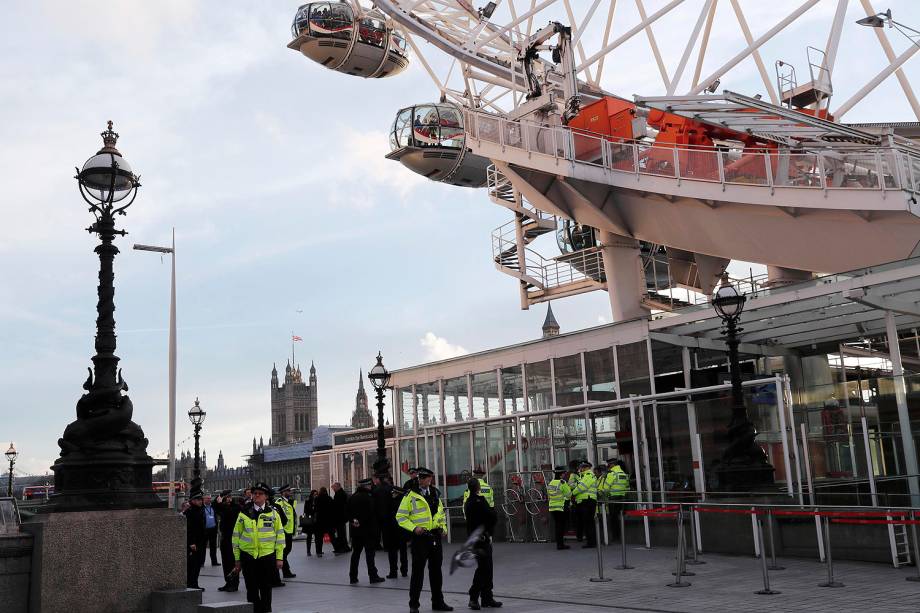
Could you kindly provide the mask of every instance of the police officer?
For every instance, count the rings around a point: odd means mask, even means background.
[[[569,510],[569,503],[571,496],[571,489],[565,479],[566,466],[556,466],[554,473],[554,478],[547,486],[547,494],[549,502],[549,511],[553,519],[555,540],[558,551],[571,548],[564,544],[564,535],[566,527],[566,517]]]
[[[203,493],[200,489],[196,488],[191,491],[189,500],[190,506],[183,512],[187,521],[187,588],[205,590],[198,585],[199,571],[205,560],[205,546],[207,541],[205,513],[203,507]]]
[[[288,561],[288,556],[292,548],[293,537],[295,529],[296,507],[296,502],[292,497],[292,491],[289,484],[284,484],[279,489],[279,496],[276,502],[276,506],[281,508],[284,523],[283,526],[285,534],[285,545],[282,570],[282,574],[284,578],[293,578],[297,576],[290,569]]]
[[[383,547],[387,554],[389,565],[389,573],[386,578],[394,579],[398,577],[399,562],[401,556],[402,572],[403,577],[408,576],[407,540],[403,536],[405,532],[396,524],[395,515],[402,498],[402,490],[393,486],[387,473],[379,473],[374,475],[374,486],[372,490],[372,497],[374,501],[374,508],[377,519],[378,527],[382,535]]]
[[[480,484],[480,489],[479,494],[484,497],[490,508],[494,508],[494,495],[492,489],[484,478],[485,474],[484,470],[480,468],[473,469],[474,478],[478,480]],[[466,503],[470,495],[470,490],[468,489],[463,492],[463,507],[465,512]]]
[[[411,535],[412,569],[410,581],[410,613],[419,613],[420,597],[426,564],[428,569],[432,601],[432,610],[437,611],[453,611],[453,608],[445,603],[442,591],[442,576],[441,567],[443,554],[442,541],[443,533],[446,529],[446,522],[444,510],[440,500],[440,493],[432,484],[433,473],[425,467],[419,467],[417,481],[412,489],[407,491],[396,514],[397,523]]]
[[[216,510],[219,517],[220,549],[222,565],[222,571],[225,578],[225,585],[218,588],[219,591],[234,592],[238,591],[239,581],[239,574],[232,572],[235,565],[232,543],[232,536],[241,507],[232,497],[232,490],[227,489],[221,492],[217,500]]]
[[[379,532],[375,507],[370,488],[373,480],[368,478],[359,481],[355,492],[348,500],[346,504],[346,518],[351,527],[351,543],[352,551],[349,576],[351,585],[358,583],[358,568],[362,550],[365,555],[369,582],[373,584],[384,582],[385,578],[379,577],[375,563],[376,546],[379,541]]]
[[[272,586],[278,570],[282,569],[285,545],[283,524],[277,510],[267,502],[272,489],[262,481],[252,486],[252,501],[242,510],[237,519],[232,538],[232,543],[236,572],[242,572],[247,592],[247,601],[254,604],[254,613],[271,612]]]
[[[469,592],[470,598],[468,607],[473,610],[479,610],[483,607],[490,608],[498,608],[502,606],[501,602],[495,600],[493,594],[493,579],[492,536],[497,519],[496,512],[481,493],[481,479],[473,478],[468,483],[468,489],[465,493],[464,514],[466,521],[467,534],[472,534],[478,527],[483,530],[478,542],[473,547],[477,561],[477,566]],[[480,595],[482,600],[480,606]]]
[[[629,475],[622,469],[622,464],[619,460],[612,458],[607,460],[608,470],[598,484],[598,495],[615,504],[609,505],[611,511],[610,534],[615,537],[619,532],[619,516],[623,509],[622,503],[625,499],[629,486]]]
[[[594,525],[597,497],[597,480],[593,472],[593,465],[585,460],[580,463],[578,477],[572,490],[572,494],[577,508],[578,519],[587,543],[582,548],[596,548],[596,533]]]
[[[575,459],[568,462],[568,483],[570,490],[570,503],[568,509],[571,516],[569,519],[573,524],[575,528],[576,538],[577,542],[582,542],[584,536],[582,523],[578,514],[578,510],[576,502],[574,498],[574,490],[579,478],[579,468],[580,460]]]

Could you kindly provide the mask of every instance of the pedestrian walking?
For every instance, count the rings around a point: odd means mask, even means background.
[[[308,558],[312,556],[311,549],[312,542],[316,531],[316,504],[317,490],[312,490],[303,504],[303,513],[300,520],[300,524],[301,530],[305,537],[307,553]],[[321,551],[320,547],[317,551]]]
[[[203,508],[205,516],[206,546],[210,553],[211,566],[219,566],[217,555],[218,532],[216,512],[212,505],[212,496],[206,493],[203,497]],[[202,555],[202,567],[206,560],[206,556]]]
[[[223,574],[225,579],[225,585],[218,588],[219,591],[232,592],[238,591],[239,583],[239,574],[234,572],[235,562],[232,543],[232,537],[235,525],[241,509],[240,505],[232,496],[232,491],[228,489],[221,492],[216,501],[216,511],[218,518],[218,530],[220,537],[220,550]]]
[[[479,540],[472,546],[476,555],[477,565],[469,592],[470,599],[468,605],[471,610],[479,610],[484,607],[489,608],[498,608],[502,606],[501,602],[495,600],[493,594],[493,574],[492,537],[497,519],[497,515],[494,509],[482,492],[482,484],[480,478],[473,478],[468,483],[468,493],[467,500],[464,505],[467,533],[472,535],[478,528],[482,530]]]
[[[272,489],[262,481],[252,486],[252,502],[243,509],[238,516],[232,537],[232,543],[236,572],[242,572],[247,592],[247,601],[253,604],[254,613],[266,613],[272,611],[272,585],[283,564],[285,542],[282,522],[277,510],[267,502]]]
[[[347,541],[346,525],[347,521],[346,516],[346,508],[348,496],[342,487],[340,482],[335,482],[332,486],[333,492],[334,514],[334,528],[335,534],[333,542],[333,551],[338,554],[351,551]]]
[[[445,513],[440,498],[440,493],[432,484],[433,473],[426,468],[418,467],[418,480],[412,489],[406,493],[402,500],[396,515],[397,523],[411,535],[412,569],[410,581],[410,598],[409,603],[410,613],[419,613],[420,599],[426,565],[428,570],[432,602],[432,610],[437,611],[452,611],[453,607],[446,604],[442,591],[442,572],[441,568],[443,556],[442,538],[446,527]]]
[[[201,490],[196,488],[190,492],[189,506],[183,513],[187,522],[187,549],[186,553],[187,565],[187,588],[205,590],[198,585],[198,577],[205,558],[206,531],[205,524],[205,516],[203,508],[203,494]]]
[[[564,543],[564,538],[571,495],[571,490],[565,479],[566,466],[556,466],[554,473],[554,478],[547,486],[547,491],[549,506],[549,511],[553,520],[554,538],[558,551],[571,548]]]
[[[333,500],[330,496],[326,487],[321,487],[315,502],[315,523],[316,551],[317,557],[323,557],[323,548],[326,534],[330,536],[330,543],[334,546],[335,524],[335,506]]]
[[[351,543],[352,551],[349,575],[351,585],[358,583],[358,567],[363,550],[365,557],[369,582],[373,584],[386,581],[378,574],[375,562],[376,547],[379,540],[379,535],[376,511],[370,488],[372,484],[372,479],[361,479],[355,492],[347,501],[346,508],[346,516],[351,528]]]

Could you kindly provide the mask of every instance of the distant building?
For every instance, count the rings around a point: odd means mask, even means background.
[[[359,371],[359,385],[356,397],[356,405],[351,420],[351,427],[357,429],[371,427],[375,425],[373,417],[368,408],[368,401],[363,382],[363,371]]]
[[[311,363],[309,378],[309,384],[304,383],[299,366],[295,368],[290,362],[286,365],[284,383],[279,386],[278,372],[274,366],[272,370],[271,383],[271,412],[272,434],[270,441],[277,445],[311,440],[312,432],[318,425],[317,379],[315,366]]]
[[[548,303],[546,317],[542,327],[543,339],[559,336],[560,332],[560,327],[553,314],[550,301],[550,303]]]

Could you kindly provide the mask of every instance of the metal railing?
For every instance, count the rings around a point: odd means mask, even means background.
[[[920,194],[920,155],[907,150],[891,147],[842,147],[815,151],[755,150],[720,145],[716,147],[669,147],[641,141],[618,141],[603,135],[557,126],[545,125],[526,120],[511,120],[481,111],[464,109],[465,127],[468,138],[494,143],[506,147],[603,168],[615,172],[657,176],[684,180],[769,187],[826,190],[906,190]]]

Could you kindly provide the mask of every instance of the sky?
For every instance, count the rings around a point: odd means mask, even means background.
[[[151,456],[166,457],[169,258],[130,249],[134,243],[167,245],[175,227],[178,286],[178,448],[192,449],[187,411],[197,396],[207,413],[201,440],[212,464],[220,450],[231,467],[242,463],[254,437],[270,435],[269,379],[273,363],[282,371],[291,354],[291,332],[304,338],[294,349],[302,370],[317,366],[320,423],[347,424],[354,406],[359,369],[370,368],[379,349],[391,369],[538,338],[546,308],[520,309],[516,281],[496,271],[491,259],[490,231],[511,219],[511,213],[490,203],[484,191],[434,184],[385,159],[388,130],[398,108],[435,99],[438,92],[418,61],[397,77],[370,81],[329,71],[286,48],[297,2],[86,0],[7,3],[0,29],[0,166],[4,222],[0,227],[0,443],[14,440],[20,453],[16,472],[44,475],[58,455],[57,439],[72,419],[93,350],[97,273],[96,238],[84,230],[93,221],[77,191],[73,170],[98,150],[107,119],[121,135],[118,146],[144,184],[135,202],[119,222],[130,234],[115,241],[121,251],[115,262],[118,353],[134,406],[134,420],[146,430]],[[603,86],[624,95],[663,93],[657,67],[642,36],[612,54]],[[871,30],[847,26],[833,83],[843,100],[886,64]],[[823,46],[836,2],[825,0],[781,38],[763,47],[770,77],[775,59],[793,61],[806,73],[805,45]],[[564,333],[610,320],[606,293],[596,292],[555,302],[553,308]],[[907,121],[915,119],[892,78],[847,116],[847,121]],[[655,34],[672,71],[702,0],[688,0],[689,12],[657,23]],[[713,69],[744,45],[724,1],[719,10],[706,66]],[[766,3],[742,0],[755,38],[800,3],[789,0]],[[753,94],[765,89],[749,60],[723,80],[722,87]],[[888,3],[897,19],[920,29],[920,5],[906,0]],[[625,32],[636,9],[623,1],[614,34]],[[449,62],[427,45],[422,48],[436,70],[448,70]],[[910,43],[891,31],[892,46],[900,54]],[[857,2],[851,2],[848,24],[863,15]],[[916,85],[920,62],[904,67]],[[647,0],[649,14],[665,2]]]

